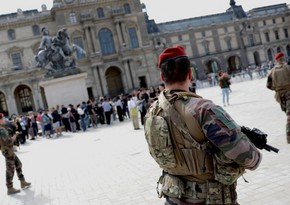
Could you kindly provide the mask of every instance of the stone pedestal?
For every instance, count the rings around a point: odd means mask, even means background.
[[[45,94],[48,107],[49,108],[54,107],[57,105],[65,105],[66,107],[70,104],[74,105],[74,107],[84,101],[86,102],[88,99],[88,94],[86,85],[86,81],[87,73],[78,73],[80,74],[69,75],[69,76],[43,81],[39,83],[41,87],[43,87]]]

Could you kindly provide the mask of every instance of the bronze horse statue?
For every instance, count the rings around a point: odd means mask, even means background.
[[[62,28],[57,32],[57,36],[55,37],[45,36],[45,38],[46,44],[45,49],[41,49],[35,57],[35,59],[37,63],[37,67],[45,68],[48,64],[49,63],[51,63],[49,68],[47,69],[51,72],[54,72],[62,70],[64,70],[75,67],[75,59],[70,57],[76,52],[83,55],[87,54],[86,53],[85,50],[75,44],[70,44],[69,36],[66,29]]]

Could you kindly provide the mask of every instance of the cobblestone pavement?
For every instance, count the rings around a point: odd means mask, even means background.
[[[163,199],[158,199],[155,190],[157,180],[161,171],[149,154],[144,137],[144,130],[134,130],[130,121],[120,123],[116,121],[110,126],[103,125],[96,128],[90,128],[87,132],[71,133],[65,133],[62,137],[55,139],[45,139],[39,138],[35,141],[30,141],[25,145],[21,146],[17,154],[23,164],[23,169],[26,179],[32,183],[32,187],[21,191],[21,193],[9,196],[6,194],[4,157],[0,157],[0,205],[7,205],[142,205],[158,205],[163,204]],[[263,151],[263,160],[259,168],[254,171],[248,171],[244,176],[249,183],[244,182],[242,178],[238,180],[238,197],[241,205],[285,205],[290,204],[290,195],[288,191],[290,187],[290,164],[289,160],[290,148],[286,143],[285,130],[286,117],[274,99],[274,93],[265,88],[266,78],[251,81],[247,80],[242,82],[234,81],[231,87],[230,100],[230,106],[224,107],[237,123],[251,128],[257,127],[268,134],[268,143],[280,149],[279,153]],[[212,100],[216,103],[221,105],[221,91],[219,87],[197,88],[197,93],[204,97]],[[20,184],[15,175],[14,180],[14,187],[19,188]]]

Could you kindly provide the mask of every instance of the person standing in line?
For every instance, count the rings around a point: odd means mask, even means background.
[[[127,105],[129,110],[131,121],[132,119],[133,126],[135,130],[141,129],[140,128],[140,123],[139,125],[138,115],[137,100],[135,98],[135,94],[133,94],[128,96],[128,100]]]
[[[229,76],[226,72],[220,71],[218,73],[218,78],[219,86],[221,87],[222,93],[222,100],[224,108],[227,105],[225,104],[230,105],[229,102],[229,101],[230,83],[231,85],[230,81],[230,77]]]
[[[158,64],[161,78],[165,83],[165,90],[161,92],[157,100],[153,102],[148,111],[145,118],[145,135],[149,150],[151,155],[158,164],[163,170],[162,176],[158,179],[159,184],[157,188],[159,197],[163,196],[166,200],[165,205],[186,205],[225,204],[238,205],[236,187],[238,178],[244,173],[245,169],[254,170],[259,166],[262,158],[261,153],[243,132],[241,127],[237,124],[223,108],[215,104],[211,101],[203,98],[189,91],[192,74],[190,67],[190,61],[182,46],[168,47],[159,55]]]
[[[290,67],[287,63],[286,65],[286,60],[284,54],[285,53],[280,52],[275,55],[275,57],[276,65],[272,68],[268,76],[267,81],[267,88],[271,90],[275,91],[275,97],[276,101],[280,104],[281,110],[286,113],[287,117],[286,126],[286,131],[287,143],[290,144]]]
[[[45,137],[44,124],[42,120],[42,115],[43,111],[41,110],[39,110],[37,115],[36,119],[39,124],[41,128],[41,131],[42,137]]]
[[[58,110],[54,107],[52,107],[51,110],[52,122],[52,126],[54,130],[54,132],[56,135],[56,137],[62,136],[61,123],[61,116]]]
[[[111,120],[112,108],[111,104],[109,102],[109,98],[107,98],[105,97],[103,102],[102,105],[103,109],[105,114],[106,124],[109,125],[111,124]]]
[[[72,132],[75,133],[77,129],[76,124],[76,120],[71,110],[71,107],[68,107],[68,117],[71,129]]]
[[[115,104],[116,108],[119,121],[122,122],[124,120],[123,117],[123,106],[122,102],[119,95],[118,97],[117,95],[116,99],[116,103]]]
[[[90,100],[88,100],[87,103],[87,108],[90,120],[92,127],[93,127],[97,128],[98,124],[97,126],[97,115],[96,115],[93,102]]]
[[[83,131],[86,131],[87,129],[86,120],[85,122],[86,118],[86,115],[83,109],[82,109],[80,104],[79,104],[76,106],[77,110],[77,111],[80,117],[80,124]]]
[[[45,135],[47,139],[51,138],[51,134],[52,126],[51,122],[52,120],[48,114],[48,109],[44,109],[42,115],[42,120],[44,124],[44,129]]]
[[[6,178],[7,194],[9,195],[17,193],[21,192],[19,191],[21,190],[13,188],[13,181],[15,170],[20,181],[21,188],[23,189],[27,188],[31,186],[31,183],[26,181],[23,174],[22,169],[22,164],[21,162],[15,153],[13,149],[13,145],[15,140],[16,140],[18,134],[15,127],[12,123],[5,119],[3,114],[1,112],[0,115],[0,143],[1,151],[4,157],[5,157],[6,167]]]

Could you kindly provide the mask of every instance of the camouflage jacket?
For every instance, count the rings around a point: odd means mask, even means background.
[[[0,144],[2,151],[4,148],[9,149],[13,147],[13,145],[14,141],[12,131],[9,131],[9,128],[5,125],[0,125]]]
[[[261,154],[257,148],[252,144],[245,134],[242,133],[240,127],[222,107],[215,105],[212,101],[201,98],[190,98],[186,100],[176,102],[175,106],[178,111],[181,115],[192,115],[198,122],[205,136],[217,149],[223,153],[226,158],[224,160],[225,164],[232,161],[243,167],[247,169],[253,170],[257,168],[260,163],[261,159]],[[190,126],[190,122],[186,122],[187,125]]]
[[[289,92],[290,88],[290,66],[286,64],[276,64],[272,69],[269,75],[268,74],[267,84],[267,88],[277,91],[288,90]]]

